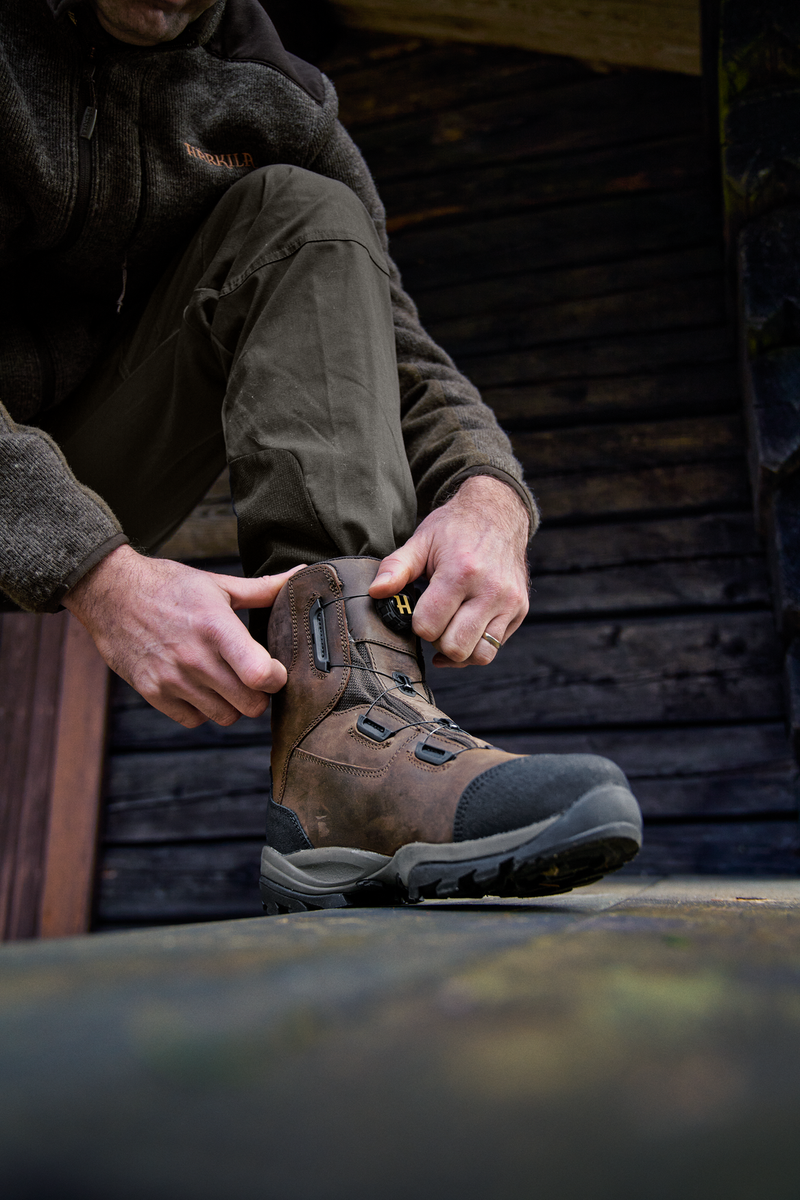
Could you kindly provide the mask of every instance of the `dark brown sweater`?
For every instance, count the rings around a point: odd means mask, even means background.
[[[249,170],[274,163],[292,163],[346,183],[361,198],[386,244],[384,211],[365,163],[337,119],[336,91],[322,73],[285,52],[259,0],[220,0],[176,41],[157,48],[134,49],[105,36],[84,0],[4,0],[0,8],[0,135],[4,149],[0,178],[0,534],[0,588],[23,609],[53,612],[68,589],[112,548],[128,540],[106,503],[75,480],[54,442],[36,425],[42,413],[71,394],[114,333],[123,262],[128,264],[128,303],[134,310],[152,290],[164,265],[184,246],[227,188]],[[473,387],[425,332],[392,264],[392,288],[405,443],[422,515],[444,501],[461,479],[475,473],[493,474],[512,485],[526,501],[535,527],[536,510],[507,439]]]

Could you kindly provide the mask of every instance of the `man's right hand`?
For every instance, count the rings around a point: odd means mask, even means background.
[[[111,552],[67,593],[62,602],[88,629],[105,661],[152,705],[188,729],[210,720],[227,727],[243,716],[259,717],[268,706],[270,693],[275,693],[286,683],[287,669],[254,640],[235,613],[236,609],[271,606],[287,579],[298,570],[250,580],[205,572],[171,561],[146,558],[125,545]]]

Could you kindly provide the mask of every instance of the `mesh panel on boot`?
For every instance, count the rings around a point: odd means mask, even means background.
[[[354,668],[351,672],[343,693],[335,707],[335,711],[345,711],[375,701],[383,689],[380,678],[372,674],[370,670],[361,668],[370,668],[372,664],[366,661],[357,644],[350,639],[350,658]]]
[[[374,673],[375,668],[368,645],[364,643],[358,644],[350,639],[350,658],[354,668],[334,711],[346,711],[360,706],[375,704],[375,708],[384,710],[404,722],[417,722],[424,716],[404,701],[397,690],[381,696],[385,689],[392,686],[392,681]],[[441,730],[436,734],[467,748],[474,747],[475,741],[467,734]],[[430,694],[426,684],[417,684],[424,688],[424,692]]]
[[[402,701],[397,691],[393,691],[386,695],[381,695],[387,688],[394,687],[393,681],[375,673],[375,667],[368,646],[364,643],[357,644],[351,640],[350,645],[351,662],[354,668],[334,711],[345,711],[366,704],[371,704],[377,701],[376,707],[388,712],[405,722],[415,722],[420,719],[421,713]]]

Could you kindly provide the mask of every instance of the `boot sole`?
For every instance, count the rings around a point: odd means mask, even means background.
[[[642,846],[642,827],[639,806],[630,791],[617,785],[601,785],[586,793],[565,812],[526,827],[480,839],[449,844],[409,843],[390,857],[351,848],[334,847],[299,851],[285,856],[267,845],[262,854],[260,885],[263,907],[269,915],[333,908],[419,903],[422,899],[479,898],[486,895],[521,898],[559,894],[594,882],[630,861]]]

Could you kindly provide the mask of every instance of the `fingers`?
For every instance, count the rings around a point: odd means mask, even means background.
[[[527,612],[528,604],[524,573],[520,569],[509,570],[501,563],[488,563],[480,557],[462,555],[445,563],[434,573],[427,590],[416,605],[414,627],[419,636],[433,644],[439,652],[434,659],[435,665],[488,665],[499,651],[482,636],[487,633],[502,644],[518,627]]]
[[[272,657],[264,647],[253,639],[237,618],[232,618],[231,624],[221,631],[217,640],[220,657],[247,691],[254,694],[275,693],[283,687],[287,680],[287,671],[283,664]]]
[[[254,718],[262,715],[268,706],[269,694],[278,690],[286,683],[286,669],[250,636],[246,628],[227,605],[222,605],[192,622],[189,633],[177,644],[166,646],[159,655],[138,663],[130,682],[152,705],[190,729],[209,719],[222,726],[229,726],[244,716]]]
[[[282,588],[290,577],[303,568],[305,564],[301,564],[280,574],[249,579],[234,576],[210,575],[229,596],[233,609],[271,607]]]
[[[400,548],[382,560],[375,579],[369,589],[369,593],[373,598],[382,599],[397,593],[425,573],[427,563],[430,540],[428,536],[418,530],[416,534]]]

